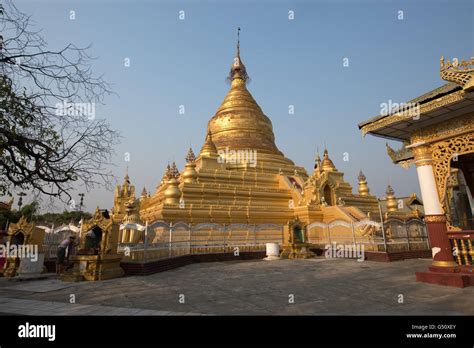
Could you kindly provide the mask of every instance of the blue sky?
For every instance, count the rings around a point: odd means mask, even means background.
[[[93,70],[111,83],[118,96],[110,96],[98,110],[98,117],[107,118],[123,137],[116,151],[114,172],[121,183],[127,164],[132,182],[140,193],[143,186],[153,191],[161,178],[168,161],[176,161],[179,168],[183,168],[185,155],[190,145],[198,152],[204,140],[208,120],[212,117],[229,89],[225,80],[235,53],[236,27],[241,27],[241,56],[252,79],[248,88],[265,113],[272,120],[278,148],[296,163],[312,170],[317,147],[321,153],[326,145],[335,164],[357,191],[357,173],[362,169],[366,175],[372,193],[382,196],[389,182],[398,196],[419,192],[415,168],[405,170],[392,164],[385,150],[385,140],[369,136],[363,139],[356,124],[379,113],[381,102],[405,102],[443,84],[439,76],[439,60],[441,56],[467,58],[474,55],[474,1],[250,1],[156,1],[132,0],[39,1],[18,0],[15,5],[22,11],[31,14],[52,49],[61,48],[70,42],[80,46],[92,44],[91,54],[99,58],[93,63]],[[112,207],[113,193],[99,189],[85,194],[86,210],[92,211],[98,205],[104,208]],[[295,105],[295,115],[288,115],[288,105]],[[70,10],[76,11],[76,20],[69,20]],[[185,105],[185,115],[179,115],[179,105]],[[185,11],[185,20],[178,19],[180,10]],[[287,19],[289,10],[294,11],[294,20]],[[344,57],[349,58],[349,67],[342,66]],[[130,67],[124,67],[124,58],[130,58]],[[131,162],[124,161],[126,152],[130,153]],[[403,11],[403,20],[398,20],[398,11]],[[342,160],[346,151],[349,155],[349,161]]]

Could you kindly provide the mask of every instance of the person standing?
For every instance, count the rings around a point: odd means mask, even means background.
[[[70,237],[66,239],[61,242],[58,247],[57,252],[56,273],[56,274],[60,275],[62,273],[65,260],[68,260],[72,249],[74,245],[75,236],[68,236]],[[67,252],[67,257],[66,255]]]

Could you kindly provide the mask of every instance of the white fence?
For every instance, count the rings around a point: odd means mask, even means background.
[[[149,225],[144,232],[143,242],[137,243],[119,243],[118,252],[123,253],[125,259],[141,261],[145,260],[167,258],[190,254],[233,252],[237,252],[265,250],[266,243],[274,243],[283,244],[283,226],[274,224],[262,224],[258,225],[246,224],[220,224],[212,223],[188,224],[183,222],[169,223],[162,221],[158,221]]]
[[[156,221],[143,230],[136,243],[124,242],[119,243],[117,252],[124,254],[124,260],[135,261],[145,261],[194,254],[254,251],[264,251],[266,243],[274,243],[283,244],[283,226],[271,223],[259,224],[222,224],[210,223],[190,224],[182,222],[172,223],[161,221]],[[394,219],[386,220],[382,228],[381,223],[366,219],[353,223],[341,220],[335,220],[329,223],[315,222],[307,225],[308,242],[323,249],[325,245],[334,243],[347,244],[363,244],[367,250],[390,251],[399,251],[429,249],[429,242],[424,222],[419,219],[412,219],[405,221]],[[54,233],[46,233],[43,248],[46,259],[56,258],[57,245],[62,241],[75,232],[69,231],[61,231]],[[124,229],[119,237],[120,242],[127,236]]]

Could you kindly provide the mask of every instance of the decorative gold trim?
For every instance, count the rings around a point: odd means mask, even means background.
[[[442,223],[446,222],[446,216],[444,215],[426,215],[424,218],[425,222],[428,223]]]
[[[413,152],[415,163],[417,167],[425,165],[431,165],[433,160],[432,159],[432,155],[430,146],[423,145],[421,146],[414,147],[412,152]]]
[[[404,121],[409,119],[413,119],[413,115],[412,110],[405,110],[405,111],[396,113],[383,118],[368,124],[362,127],[361,130],[363,136],[370,132],[375,131],[379,129],[387,126],[397,122]],[[431,111],[444,106],[454,103],[463,99],[465,94],[464,90],[460,90],[427,103],[420,105],[420,115]]]
[[[397,150],[395,150],[388,145],[388,143],[387,142],[386,147],[387,153],[394,163],[398,163],[401,161],[410,159],[414,156],[413,155],[412,149],[408,148],[405,146],[409,144],[408,143],[404,143],[401,149]]]
[[[444,57],[441,57],[440,62],[440,77],[444,80],[448,81],[453,82],[461,86],[464,90],[468,91],[474,89],[474,81],[473,77],[474,69],[471,67],[474,67],[474,57],[467,61],[463,60],[459,63],[457,59],[453,59],[453,64],[448,59],[445,63]]]
[[[439,267],[456,267],[459,265],[454,261],[433,261],[432,264],[432,266]]]
[[[461,231],[462,229],[456,226],[453,226],[449,220],[446,223],[447,229],[448,231],[453,232]]]
[[[450,173],[451,159],[456,156],[474,152],[474,133],[472,133],[457,137],[447,140],[438,142],[432,145],[433,169],[438,190],[439,198],[445,209],[445,198],[447,181]]]
[[[414,132],[411,138],[411,142],[412,144],[424,142],[427,143],[432,143],[438,141],[445,140],[454,136],[460,136],[470,132],[474,132],[474,111],[468,114],[461,117],[456,118],[455,123],[453,120],[449,120],[418,130]]]
[[[403,169],[409,169],[410,167],[414,162],[414,160],[412,159],[409,160],[401,161],[396,164],[400,165]]]

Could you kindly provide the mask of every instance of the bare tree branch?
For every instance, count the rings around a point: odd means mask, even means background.
[[[109,186],[113,177],[111,171],[107,169],[110,163],[114,145],[118,142],[119,136],[106,121],[95,118],[95,105],[103,103],[104,96],[112,94],[109,84],[100,77],[93,76],[91,65],[93,58],[88,53],[89,47],[79,48],[70,43],[59,51],[49,50],[40,32],[32,30],[33,24],[31,17],[19,11],[11,0],[7,0],[0,7],[0,182],[0,194],[10,193],[16,189],[36,191],[48,196],[55,196],[70,199],[70,191],[79,183],[90,189],[99,184]]]

